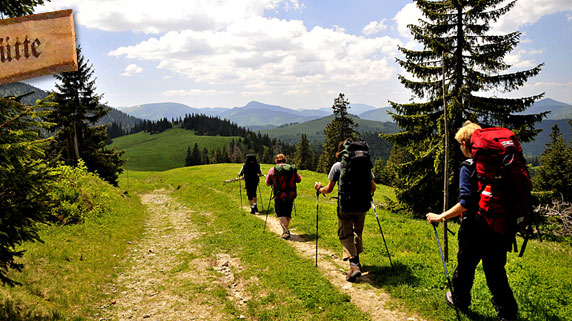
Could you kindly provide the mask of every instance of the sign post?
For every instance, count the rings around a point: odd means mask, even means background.
[[[9,83],[45,75],[78,70],[74,23],[72,9],[5,19],[0,20],[0,84]]]

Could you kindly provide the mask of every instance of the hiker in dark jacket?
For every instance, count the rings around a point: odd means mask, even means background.
[[[247,195],[250,205],[251,210],[250,211],[251,214],[255,214],[258,210],[257,205],[257,195],[256,191],[259,183],[259,178],[262,174],[259,163],[257,161],[255,155],[251,154],[247,154],[245,163],[238,174],[239,177],[244,175],[245,185]]]
[[[275,209],[276,215],[279,219],[283,232],[281,237],[285,239],[290,239],[290,234],[289,227],[294,199],[297,196],[296,191],[296,183],[301,182],[301,177],[297,172],[295,166],[287,164],[285,156],[282,154],[278,154],[275,158],[276,166],[270,169],[266,179],[266,184],[273,187],[273,192],[275,203]]]
[[[471,158],[470,139],[474,131],[482,127],[467,120],[464,125],[456,134],[455,138],[460,144],[461,150],[468,159],[463,162],[460,171],[460,201],[454,206],[442,214],[429,213],[425,216],[430,223],[441,222],[461,215],[461,225],[458,235],[458,252],[457,256],[458,264],[452,279],[454,295],[448,291],[445,297],[447,303],[451,306],[455,306],[462,311],[467,311],[471,301],[470,292],[473,284],[476,267],[481,259],[488,287],[492,294],[492,302],[501,320],[516,320],[518,308],[508,281],[505,268],[507,253],[506,239],[493,231],[481,215],[477,215],[478,205],[478,198],[477,181],[475,165]]]
[[[365,217],[367,212],[345,212],[338,208],[338,237],[341,243],[343,249],[344,261],[349,260],[350,268],[346,276],[346,280],[350,282],[355,282],[361,275],[361,265],[359,259],[359,255],[363,250],[363,245],[362,234],[364,226]],[[342,163],[338,160],[331,168],[328,177],[330,182],[324,188],[320,182],[315,183],[315,189],[320,193],[327,194],[332,192],[336,183],[339,182],[342,167]],[[373,196],[376,189],[373,173],[370,174],[371,186],[370,195]],[[335,157],[340,161],[340,154],[347,139],[338,144],[338,150]]]

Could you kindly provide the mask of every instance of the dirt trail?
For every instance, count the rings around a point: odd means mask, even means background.
[[[103,306],[102,320],[227,320],[236,318],[213,303],[217,299],[210,296],[209,291],[220,285],[227,290],[227,297],[239,311],[245,310],[249,297],[247,289],[255,280],[243,280],[235,276],[232,271],[242,270],[240,261],[226,254],[217,254],[215,259],[196,258],[193,254],[199,252],[200,248],[193,240],[201,235],[200,229],[192,223],[192,218],[200,215],[208,219],[211,214],[196,211],[185,207],[169,196],[169,192],[165,190],[158,190],[141,196],[142,203],[146,205],[150,213],[143,237],[137,244],[132,244],[127,259],[132,264],[128,270],[120,274],[115,285],[109,290],[115,294],[115,299],[107,306]],[[345,281],[344,270],[347,264],[337,257],[335,253],[319,248],[318,266],[321,272],[332,284],[350,296],[353,303],[371,316],[373,320],[423,320],[414,315],[385,308],[390,298],[383,290],[375,288],[366,282],[368,276],[366,272],[362,277],[363,282],[351,284]],[[302,257],[315,258],[315,243],[304,241],[292,228],[292,238],[287,241]],[[269,216],[267,229],[278,236],[281,232],[280,224],[274,216]],[[266,215],[256,215],[264,221]],[[208,270],[217,272],[205,274]]]
[[[197,212],[187,208],[169,196],[166,190],[158,190],[141,196],[142,203],[146,205],[150,213],[142,239],[130,249],[128,259],[132,264],[131,268],[119,276],[116,286],[112,291],[116,294],[116,298],[108,308],[105,320],[224,320],[233,319],[232,315],[223,312],[213,304],[213,298],[207,293],[197,293],[196,289],[211,289],[218,284],[229,285],[233,288],[231,295],[240,305],[247,301],[242,296],[230,268],[239,266],[239,262],[224,255],[217,255],[216,261],[192,257],[198,250],[191,241],[202,234],[192,223],[192,217],[198,215],[209,216],[210,214]],[[213,268],[220,273],[216,276],[204,277],[205,272]],[[202,273],[203,277],[196,277]]]
[[[386,305],[391,299],[389,295],[381,289],[376,288],[367,283],[369,276],[367,271],[362,274],[360,282],[354,283],[347,282],[345,279],[345,273],[349,266],[348,262],[344,262],[336,254],[330,251],[320,248],[318,243],[318,267],[326,278],[336,287],[351,297],[351,301],[363,311],[369,314],[373,320],[396,320],[419,321],[424,319],[410,313],[388,309]],[[284,242],[288,242],[304,257],[315,259],[316,253],[315,242],[310,242],[303,239],[297,235],[295,227],[290,229],[291,233],[291,239]],[[282,228],[277,218],[272,214],[270,214],[267,221],[268,225],[267,229],[278,235],[282,234]],[[260,219],[265,220],[267,215],[255,215]],[[295,224],[295,217],[293,216],[291,227]]]

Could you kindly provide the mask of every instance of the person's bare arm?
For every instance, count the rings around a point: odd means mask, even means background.
[[[322,188],[322,184],[319,182],[318,181],[315,185],[315,189],[324,195],[332,192],[334,188],[336,182],[334,181],[329,181],[329,183],[327,186],[323,187]]]

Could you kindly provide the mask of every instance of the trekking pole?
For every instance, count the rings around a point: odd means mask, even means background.
[[[261,191],[260,184],[258,184],[259,194],[261,204],[262,208],[263,212],[264,211],[263,204],[262,195]]]
[[[242,210],[242,201],[241,188],[242,190],[240,180],[238,180],[239,186],[239,192],[240,196],[241,208]]]
[[[320,195],[319,188],[316,192],[317,201],[316,206],[317,211],[316,214],[316,252],[315,265],[317,268],[318,258],[318,222],[319,204],[319,193]]]
[[[394,267],[391,260],[390,254],[388,250],[388,249],[380,223],[375,206],[373,201],[371,201],[377,221],[382,237],[386,250],[391,267],[394,268]]]
[[[294,207],[294,213],[296,217],[297,215],[296,206],[295,199],[293,203]]]
[[[265,224],[263,230],[263,234],[265,231],[265,230],[267,223],[268,216],[270,209],[270,202],[272,198],[272,194],[273,190],[271,188],[271,192],[269,197],[269,201],[268,205],[267,210],[265,221]]]
[[[445,273],[447,280],[448,286],[451,292],[452,297],[454,298],[454,293],[450,279],[448,271],[443,254],[436,227],[438,226],[438,223],[431,223],[433,227],[435,234],[440,254],[444,268]],[[457,317],[459,321],[461,320],[457,305],[454,305]],[[431,209],[429,207],[428,212],[431,212]]]
[[[271,189],[269,197],[269,200],[267,208],[267,214],[269,213],[270,209],[270,203],[272,199],[273,191],[272,189]]]

